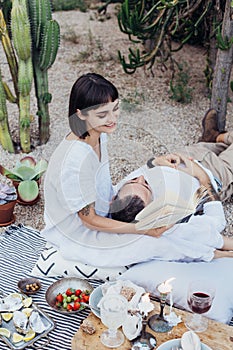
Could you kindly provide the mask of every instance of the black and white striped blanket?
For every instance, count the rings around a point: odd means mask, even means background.
[[[6,229],[2,236],[0,234],[0,292],[8,294],[17,290],[17,283],[21,278],[30,276],[30,272],[38,259],[41,252],[44,248],[45,242],[38,231],[22,225],[17,226],[13,225]],[[71,350],[71,339],[78,329],[82,320],[87,317],[89,310],[84,310],[78,314],[70,315],[64,315],[56,312],[51,309],[46,302],[45,297],[45,293],[47,289],[58,278],[51,277],[41,278],[42,288],[37,294],[33,295],[33,301],[55,321],[55,328],[49,334],[50,343],[43,348],[47,350]],[[0,339],[0,350],[5,350],[9,347]],[[93,280],[88,281],[95,287],[99,285],[100,282]],[[36,346],[41,346],[44,342],[43,338],[36,342]],[[28,347],[27,349],[32,349],[32,347]]]

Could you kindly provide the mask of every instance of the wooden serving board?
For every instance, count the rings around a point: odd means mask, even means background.
[[[230,339],[230,337],[233,337],[233,327],[209,319],[208,329],[204,332],[198,334],[202,342],[207,345],[213,350],[233,350],[233,343]],[[80,329],[77,331],[72,340],[72,350],[104,350],[108,349],[100,342],[100,334],[107,328],[100,322],[102,321],[93,314],[91,312],[87,318],[87,319],[91,321],[94,325],[97,331],[92,335],[87,334]],[[177,338],[181,338],[184,332],[188,331],[188,330],[183,322],[172,328],[174,329],[167,333],[157,333],[153,331],[147,326],[146,331],[150,332],[156,337],[157,341],[157,347],[166,341]],[[123,345],[117,348],[119,350],[130,350],[131,346],[130,342],[126,338]],[[180,315],[183,321],[185,320],[185,316],[189,312],[178,310],[180,309],[174,309],[177,315]],[[159,305],[157,302],[153,302],[156,308],[149,314],[149,317],[159,311]]]

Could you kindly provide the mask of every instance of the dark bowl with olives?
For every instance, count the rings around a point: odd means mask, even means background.
[[[37,293],[41,288],[41,282],[37,279],[33,277],[28,277],[30,278],[25,278],[21,279],[18,283],[18,287],[21,292],[27,295],[29,295]]]

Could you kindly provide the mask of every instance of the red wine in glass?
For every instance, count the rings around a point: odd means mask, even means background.
[[[190,297],[188,300],[188,304],[190,308],[194,313],[201,314],[206,313],[211,308],[212,302],[212,297],[209,295],[203,292],[194,292]]]
[[[210,310],[215,294],[215,287],[210,285],[207,281],[199,280],[195,280],[197,281],[193,281],[189,284],[187,296],[187,302],[189,306],[193,313],[187,315],[186,321],[185,323],[188,329],[192,330],[196,332],[201,332],[206,330],[208,326],[208,320],[206,317],[202,317],[202,315]]]

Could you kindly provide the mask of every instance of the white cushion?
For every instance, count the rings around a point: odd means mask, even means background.
[[[172,277],[177,278],[172,282],[173,290],[173,297],[174,303],[190,311],[186,301],[188,285],[192,280],[204,279],[215,285],[216,293],[212,306],[208,313],[204,314],[208,317],[223,323],[228,323],[231,319],[233,315],[233,275],[232,271],[233,267],[233,260],[229,258],[214,259],[210,262],[191,262],[187,263],[179,262],[175,262],[151,261],[134,265],[128,271],[124,272],[120,278],[129,280],[145,288],[149,292],[158,296],[156,290],[156,286],[162,282]]]
[[[45,249],[41,254],[31,273],[34,276],[41,276],[45,277],[50,276],[74,276],[85,279],[93,279],[106,281],[107,280],[109,281],[114,280],[125,271],[126,271],[127,267],[101,268],[81,263],[77,261],[69,260],[64,259],[58,249],[48,244]]]

